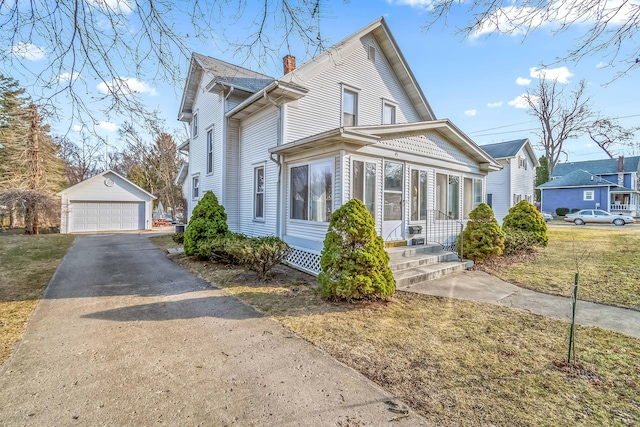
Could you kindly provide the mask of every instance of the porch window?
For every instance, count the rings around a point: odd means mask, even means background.
[[[410,189],[411,193],[411,221],[421,221],[426,219],[427,207],[427,196],[428,192],[427,181],[427,171],[415,169],[411,169],[411,185]]]
[[[346,89],[343,89],[343,98],[342,109],[343,111],[342,126],[357,126],[357,102],[358,94],[354,91]]]
[[[436,174],[436,210],[445,214],[454,219],[459,219],[460,177],[446,174]]]
[[[583,200],[586,201],[594,201],[595,197],[594,191],[592,190],[585,190],[583,193]]]
[[[322,222],[328,222],[332,211],[332,191],[333,161],[324,161],[322,162],[314,163],[292,167],[290,174],[291,179],[290,186],[290,218],[295,219]]]
[[[192,179],[192,197],[193,199],[197,199],[199,196],[199,176],[194,176]]]
[[[265,189],[264,180],[264,166],[254,168],[254,219],[264,219],[264,187]]]
[[[404,166],[402,163],[389,161],[385,161],[384,166],[384,205],[383,220],[388,221],[402,221],[402,216],[403,184]]]
[[[514,206],[522,200],[522,195],[518,194],[513,194],[513,204]]]
[[[213,171],[213,129],[207,130],[207,174],[211,174]]]
[[[464,197],[463,216],[465,219],[469,217],[470,212],[478,206],[482,201],[482,180],[480,179],[464,178]]]
[[[382,124],[395,124],[396,122],[396,109],[395,105],[393,105],[387,102],[383,102],[383,111]]]
[[[372,162],[369,162],[354,160],[352,166],[352,197],[361,200],[365,205],[370,214],[375,218],[375,205],[376,183],[376,164]]]

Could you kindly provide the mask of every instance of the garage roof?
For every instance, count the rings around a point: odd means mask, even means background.
[[[72,186],[63,190],[57,194],[61,196],[78,189],[86,185],[90,182],[103,178],[108,178],[109,174],[113,175],[129,184],[144,195],[149,197],[151,199],[156,199],[157,197],[150,193],[145,190],[121,175],[112,170],[107,170]]]

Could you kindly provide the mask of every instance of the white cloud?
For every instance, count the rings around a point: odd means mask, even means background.
[[[45,56],[45,50],[33,44],[29,43],[24,43],[20,42],[12,46],[10,52],[19,57],[27,60],[34,61],[42,60]]]
[[[112,91],[123,95],[136,94],[147,94],[150,96],[154,96],[158,95],[157,91],[153,88],[149,86],[144,82],[140,81],[135,78],[117,78],[108,83],[102,82],[97,85],[97,88],[100,93],[108,94]]]
[[[487,106],[491,108],[501,107],[503,105],[503,101],[497,101],[499,102],[488,103]]]
[[[118,130],[119,126],[113,123],[105,121],[104,121],[97,123],[96,128],[104,131],[111,132],[115,132]]]
[[[568,79],[575,75],[569,71],[567,67],[563,66],[558,68],[548,69],[537,69],[537,67],[530,67],[530,76],[535,78],[551,80],[555,80],[561,83],[565,84],[570,83]]]
[[[607,67],[610,64],[600,61],[596,66],[597,69],[599,69]]]
[[[519,76],[516,80],[516,84],[519,85],[526,86],[530,84],[531,83],[531,79],[524,78],[520,77]]]
[[[472,117],[476,115],[477,114],[477,110],[473,109],[469,110],[464,111],[464,114],[467,116]]]
[[[106,11],[118,13],[125,15],[131,14],[133,10],[133,5],[131,1],[127,0],[88,0],[88,3],[93,6],[102,9]]]
[[[529,105],[527,101],[527,94],[522,94],[518,96],[513,100],[508,102],[508,105],[520,109],[524,109],[529,108]],[[533,100],[536,97],[532,97]]]
[[[80,73],[76,72],[72,73],[65,72],[67,73],[58,74],[57,79],[59,82],[66,81],[76,80],[80,77]]]
[[[77,125],[73,125],[72,127],[72,131],[75,132],[81,132],[82,128],[82,126]]]

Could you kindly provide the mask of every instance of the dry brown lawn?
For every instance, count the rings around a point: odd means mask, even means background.
[[[26,326],[28,319],[40,300],[47,285],[54,273],[58,265],[73,242],[75,236],[54,234],[34,236],[28,236],[21,234],[0,233],[0,364],[9,357],[15,345],[19,340]]]
[[[319,296],[318,285],[313,277],[282,266],[277,267],[274,276],[266,283],[260,282],[255,274],[238,268],[194,261],[182,255],[172,255],[174,261],[278,321],[345,364],[349,365],[403,400],[435,426],[563,426],[640,425],[640,340],[596,328],[577,327],[576,364],[565,365],[568,341],[568,324],[517,310],[450,299],[399,293],[388,301],[364,304],[340,304],[327,301]]]

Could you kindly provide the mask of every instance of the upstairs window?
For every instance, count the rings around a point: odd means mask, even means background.
[[[191,121],[192,129],[192,137],[194,138],[198,136],[198,114],[197,112],[193,114],[192,123]]]
[[[385,102],[383,104],[383,113],[382,124],[395,124],[396,122],[396,106],[389,103]]]
[[[264,191],[265,187],[264,182],[264,166],[254,168],[254,219],[264,219]]]
[[[192,179],[192,198],[195,199],[199,198],[199,176],[194,176]]]
[[[343,98],[342,109],[343,113],[342,122],[342,126],[346,127],[351,126],[357,126],[357,102],[358,94],[355,92],[344,88],[343,93]]]
[[[211,174],[213,171],[213,129],[207,131],[207,164],[206,166],[207,174]]]

